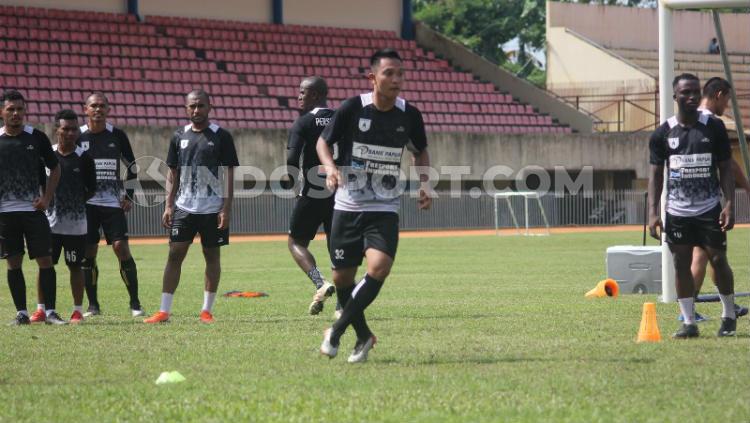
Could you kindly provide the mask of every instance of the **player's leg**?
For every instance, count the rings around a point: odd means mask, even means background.
[[[288,247],[291,254],[296,263],[312,282],[316,290],[313,300],[309,308],[309,313],[313,315],[319,314],[323,308],[325,300],[335,292],[334,286],[325,280],[317,266],[316,260],[308,249],[310,242],[314,238],[321,223],[319,216],[318,204],[312,199],[305,197],[298,197],[290,221],[290,226],[288,240]]]
[[[27,301],[25,280],[22,269],[22,265],[24,256],[24,244],[22,228],[18,221],[18,213],[0,213],[0,258],[6,259],[7,271],[7,281],[13,302],[17,310],[16,318],[9,324],[14,325],[21,325],[30,324],[26,301]]]
[[[100,304],[98,300],[98,283],[99,271],[96,259],[98,252],[98,244],[100,240],[100,233],[101,221],[98,207],[86,204],[87,232],[85,256],[81,266],[84,277],[84,282],[85,290],[89,305],[87,311],[83,316],[87,317],[101,314]]]
[[[323,205],[319,208],[321,212],[321,218],[326,238],[326,248],[330,255],[331,232],[333,215],[335,202],[333,195],[323,200]],[[337,320],[340,318],[343,308],[340,298],[337,294],[337,300],[334,312],[334,319]],[[367,324],[363,322],[365,328]],[[354,280],[352,276],[352,285]],[[355,330],[358,328],[355,325]]]
[[[107,243],[112,245],[115,254],[119,262],[120,274],[122,280],[125,285],[129,295],[129,306],[133,317],[138,317],[144,314],[140,302],[138,292],[138,282],[137,267],[132,255],[129,247],[127,221],[123,210],[119,208],[106,208],[105,216],[102,221],[102,225]]]
[[[85,256],[86,240],[86,236],[67,236],[65,240],[65,261],[70,274],[70,279],[71,291],[73,299],[73,311],[69,323],[80,323],[83,319],[83,311],[82,307],[84,291],[84,276],[82,266]]]
[[[163,283],[160,307],[159,311],[149,318],[144,320],[144,323],[158,323],[168,321],[171,311],[173,297],[180,280],[181,274],[181,267],[190,246],[197,232],[197,228],[190,214],[180,209],[175,209],[172,219],[170,233],[169,251],[163,275]]]
[[[58,325],[67,324],[56,312],[56,273],[51,255],[52,250],[51,233],[48,220],[44,213],[40,211],[35,211],[24,214],[23,221],[23,228],[25,235],[29,254],[29,258],[36,260],[39,270],[39,284],[46,309],[45,311],[46,315],[45,323]]]
[[[722,314],[721,316],[722,324],[717,336],[734,336],[736,331],[736,315],[734,299],[734,277],[733,272],[728,262],[726,250],[706,246],[706,249],[708,253],[710,262],[714,268],[715,282],[719,295],[722,307]]]
[[[695,284],[695,292],[694,296],[697,298],[700,293],[706,275],[708,262],[708,257],[704,249],[698,245],[693,248],[693,256],[691,266],[691,271],[693,275],[693,279]],[[696,322],[699,323],[708,319],[696,311],[695,314]],[[681,314],[679,320],[683,320]]]
[[[693,254],[693,248],[697,245],[702,245],[697,240],[695,231],[694,218],[674,216],[667,213],[665,227],[666,240],[674,261],[676,291],[681,314],[683,318],[683,326],[672,336],[676,338],[688,338],[697,337],[699,333],[695,320],[694,299],[695,287],[691,266]]]
[[[200,229],[202,249],[206,265],[204,279],[204,300],[200,315],[200,320],[205,323],[211,323],[214,321],[212,313],[212,309],[219,285],[221,273],[221,260],[220,248],[229,244],[229,232],[228,228],[223,230],[217,228],[217,214],[212,214],[199,217],[202,222]]]
[[[37,273],[36,283],[37,293],[37,298],[38,298],[36,311],[31,315],[30,319],[31,323],[46,322],[46,308],[40,281],[40,274]],[[52,251],[51,256],[53,263],[56,266],[62,253],[64,241],[61,235],[52,234],[51,237]]]

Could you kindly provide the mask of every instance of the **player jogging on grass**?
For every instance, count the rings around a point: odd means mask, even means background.
[[[327,107],[328,88],[325,79],[315,76],[306,78],[300,83],[298,99],[301,115],[296,119],[289,132],[286,163],[290,170],[299,168],[302,157],[302,187],[291,216],[288,240],[288,248],[296,263],[314,284],[316,291],[309,307],[309,314],[318,315],[323,309],[325,300],[335,293],[335,287],[322,276],[315,259],[308,248],[310,243],[315,237],[322,223],[328,244],[330,240],[330,229],[334,203],[334,198],[331,192],[325,189],[325,176],[319,173],[320,163],[316,150],[317,139],[330,120],[335,110]]]
[[[343,307],[342,315],[325,333],[319,352],[333,359],[337,354],[341,337],[348,326],[353,326],[358,337],[348,362],[363,362],[376,341],[365,320],[364,311],[375,299],[389,274],[395,258],[399,234],[399,222],[398,211],[400,203],[399,181],[401,157],[405,146],[414,154],[414,162],[420,174],[419,209],[428,209],[432,201],[427,192],[429,158],[423,120],[420,111],[398,96],[404,80],[404,68],[400,57],[396,51],[387,48],[371,55],[369,78],[373,87],[373,91],[347,99],[336,112],[318,141],[317,152],[326,172],[326,182],[329,189],[336,191],[330,246],[333,275],[339,301]],[[363,261],[363,257],[367,257],[367,272],[355,286],[356,271]],[[342,168],[336,168],[330,149],[337,144]]]
[[[200,322],[213,323],[212,309],[219,283],[221,270],[220,257],[220,247],[229,244],[229,230],[233,193],[233,181],[234,167],[239,166],[233,138],[230,133],[209,120],[211,105],[209,96],[204,90],[193,90],[186,96],[186,111],[191,123],[176,131],[169,144],[167,159],[169,170],[167,181],[167,198],[161,224],[170,231],[169,253],[163,276],[163,285],[160,309],[152,316],[144,320],[144,324],[166,322],[170,319],[173,297],[180,280],[182,263],[196,234],[200,232],[202,249],[206,265],[205,270],[204,302],[199,316]]]
[[[649,228],[652,237],[659,238],[657,229],[662,227],[659,211],[659,202],[662,194],[665,162],[667,166],[667,185],[666,220],[663,227],[669,249],[673,256],[677,297],[684,322],[673,338],[692,338],[700,336],[695,320],[694,307],[695,283],[690,269],[694,247],[701,246],[707,253],[715,271],[716,282],[722,305],[722,320],[718,336],[735,336],[736,318],[734,307],[734,277],[727,260],[727,233],[734,225],[733,205],[734,183],[731,167],[731,152],[727,132],[722,122],[698,111],[701,89],[698,78],[690,74],[681,74],[673,80],[674,97],[678,106],[678,114],[670,118],[653,133],[650,139],[650,174],[648,190],[649,206]],[[723,192],[725,204],[722,209],[720,198]]]

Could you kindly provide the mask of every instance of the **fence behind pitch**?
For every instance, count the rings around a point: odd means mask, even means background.
[[[643,191],[598,191],[589,196],[567,194],[560,196],[552,194],[541,195],[541,203],[551,226],[586,226],[642,224],[645,218],[644,213],[645,196]],[[446,193],[438,193],[439,197],[435,199],[431,210],[426,212],[417,210],[416,199],[406,195],[402,196],[400,215],[402,229],[410,230],[453,229],[494,229],[494,211],[493,196],[484,194],[474,199],[467,191],[453,196]],[[248,196],[237,190],[233,205],[232,234],[255,234],[286,233],[294,202],[294,198],[281,198],[270,193]],[[162,205],[148,207],[136,205],[128,215],[129,228],[131,236],[164,236],[168,233],[161,225]],[[750,223],[750,205],[745,192],[737,191],[735,198],[736,222],[741,223]],[[503,203],[498,211],[499,228],[514,228],[507,204]],[[529,212],[529,227],[542,227],[544,223],[539,212]],[[522,198],[518,197],[510,203],[517,217],[524,215]],[[142,193],[151,200],[163,198],[164,192],[156,190]],[[149,201],[153,204],[159,201]]]

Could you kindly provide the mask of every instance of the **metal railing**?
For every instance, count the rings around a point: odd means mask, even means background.
[[[589,195],[577,194],[558,195],[551,193],[541,195],[541,202],[550,226],[587,226],[644,224],[646,199],[643,191],[595,191]],[[495,222],[493,196],[489,194],[472,195],[468,192],[455,193],[439,192],[430,211],[418,211],[416,199],[406,194],[401,198],[400,219],[402,229],[409,230],[465,229],[494,228]],[[259,234],[286,233],[295,201],[293,198],[282,198],[270,193],[250,196],[238,190],[234,199],[231,232],[237,234]],[[168,231],[161,226],[162,205],[150,207],[134,205],[133,210],[127,214],[131,236],[166,236]],[[736,222],[741,223],[750,223],[750,203],[744,191],[737,191],[735,201]],[[498,227],[514,228],[511,215],[507,210],[508,204],[504,202],[498,209]],[[533,202],[528,214],[529,227],[541,227],[545,224],[538,207]],[[516,197],[509,202],[517,217],[524,215],[522,197]],[[154,190],[143,192],[144,196],[154,199],[163,198],[164,191]]]

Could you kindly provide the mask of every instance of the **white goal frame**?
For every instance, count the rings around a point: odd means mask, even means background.
[[[496,235],[500,234],[499,222],[500,200],[504,199],[508,206],[512,221],[517,235],[534,236],[546,236],[550,235],[550,227],[548,219],[541,200],[541,195],[535,191],[514,191],[495,193],[493,197],[494,209],[494,215],[495,231]],[[529,199],[535,199],[539,207],[545,225],[543,233],[534,233],[530,232],[529,221]],[[522,232],[517,218],[511,202],[512,197],[524,197],[524,231]]]
[[[723,62],[728,82],[732,82],[731,73],[718,13],[715,9],[724,8],[750,8],[750,0],[659,0],[658,10],[659,32],[659,64],[660,120],[664,121],[674,114],[674,105],[671,94],[673,90],[672,83],[674,76],[674,60],[673,19],[672,14],[674,10],[689,9],[707,9],[712,10]],[[672,256],[665,241],[665,235],[662,233],[662,294],[659,301],[666,303],[677,301],[673,261]],[[746,168],[750,173],[750,164],[739,112],[736,102],[736,95],[732,89],[732,100],[737,128]],[[665,221],[665,207],[667,178],[665,176],[661,202],[662,223]]]

